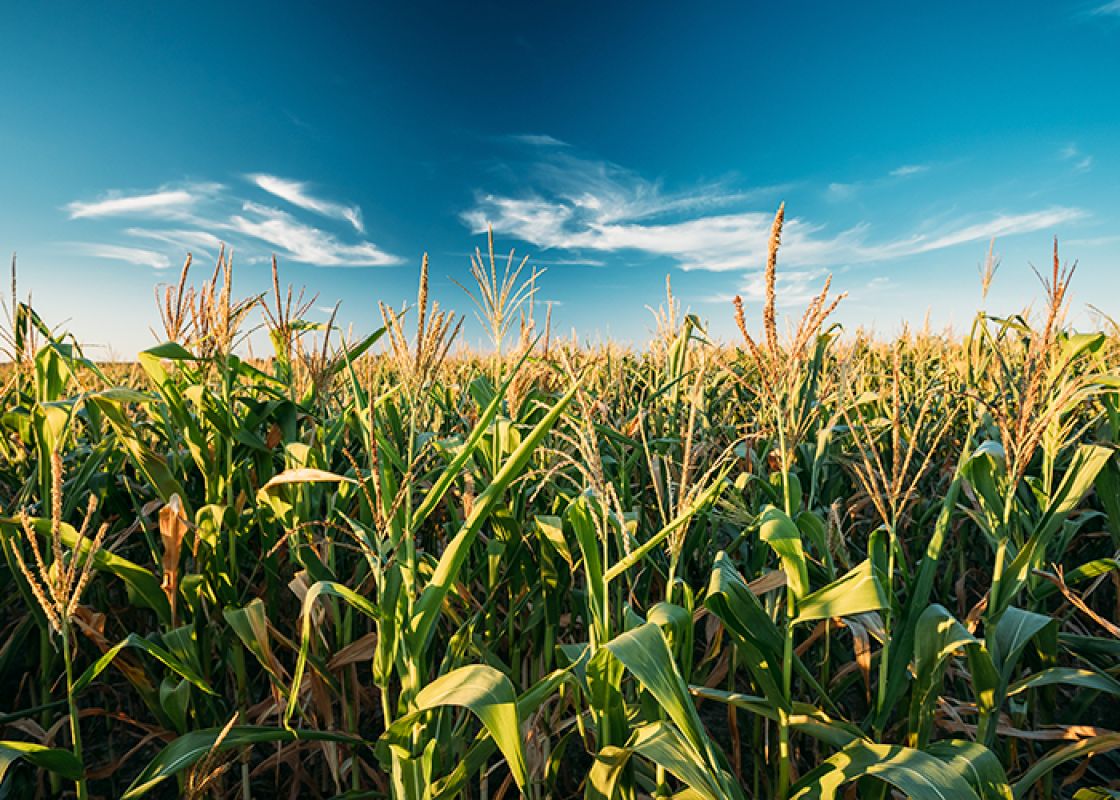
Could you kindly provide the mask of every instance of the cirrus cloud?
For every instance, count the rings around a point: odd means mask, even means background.
[[[332,202],[310,195],[308,183],[283,178],[267,174],[252,174],[247,177],[265,191],[297,207],[331,218],[339,219],[349,222],[358,233],[364,233],[364,226],[362,221],[360,208]]]
[[[528,185],[518,192],[478,192],[473,206],[461,214],[462,221],[476,234],[492,225],[495,232],[511,236],[540,248],[582,253],[632,252],[667,258],[684,270],[755,271],[764,263],[777,193],[775,187],[739,192],[725,182],[711,183],[675,192],[611,162],[541,150],[538,161],[527,168]],[[968,243],[1052,228],[1083,216],[1085,212],[1073,207],[1051,206],[1023,211],[992,210],[944,223],[935,229],[894,236],[875,236],[871,225],[864,221],[834,232],[803,217],[787,215],[782,237],[782,262],[792,268],[822,268],[903,258]],[[893,170],[894,177],[905,177],[924,170],[912,164]],[[767,198],[766,211],[756,209],[760,197]]]
[[[149,249],[85,242],[78,242],[70,244],[70,249],[77,254],[96,258],[120,261],[156,269],[165,269],[169,267],[171,262],[166,255]]]
[[[187,189],[175,189],[128,195],[118,192],[109,192],[100,199],[92,201],[75,201],[65,205],[71,219],[108,217],[113,216],[172,216],[189,208],[196,202],[197,196]]]
[[[366,267],[398,264],[403,260],[363,237],[354,239],[353,232],[364,233],[361,211],[357,205],[329,202],[311,194],[307,183],[261,173],[247,176],[255,187],[294,206],[299,211],[347,223],[345,230],[333,230],[299,217],[296,213],[256,202],[220,183],[188,183],[162,186],[155,190],[135,192],[110,191],[93,200],[76,200],[64,206],[71,220],[88,224],[122,220],[128,223],[124,228],[98,231],[111,241],[83,243],[77,252],[93,257],[110,259],[162,269],[188,252],[212,253],[225,244],[258,261],[273,253],[295,262],[322,267]],[[147,243],[143,248],[133,246],[139,238]]]

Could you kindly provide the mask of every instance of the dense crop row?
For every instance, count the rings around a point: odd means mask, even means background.
[[[828,286],[783,336],[772,297],[780,217],[775,226],[762,321],[735,304],[741,345],[717,346],[668,293],[655,338],[643,353],[553,341],[532,302],[538,276],[478,253],[472,293],[496,346],[491,356],[456,353],[457,316],[428,304],[426,261],[418,301],[407,313],[382,306],[380,331],[356,343],[302,319],[309,305],[276,282],[271,296],[234,300],[227,260],[198,289],[184,278],[159,296],[166,340],[130,366],[97,365],[13,297],[0,399],[0,534],[2,541],[0,763],[5,798],[76,792],[82,797],[341,797],[832,798],[1102,798],[1120,796],[1119,725],[1120,380],[1113,336],[1070,333],[1062,323],[1070,274],[1054,258],[1040,315],[999,319],[980,312],[964,338],[909,333],[888,344],[831,329]],[[237,357],[240,337],[262,312],[275,354],[264,362]]]

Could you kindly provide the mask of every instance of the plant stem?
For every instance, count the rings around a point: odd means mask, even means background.
[[[68,620],[64,620],[62,633],[67,692],[67,697],[72,744],[74,755],[82,765],[82,775],[76,780],[76,789],[78,800],[87,800],[88,792],[86,784],[78,708],[73,687],[74,683],[73,674],[71,644],[70,646],[71,629]]]

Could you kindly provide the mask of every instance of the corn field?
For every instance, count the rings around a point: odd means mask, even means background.
[[[429,301],[426,257],[416,303],[399,309],[369,300],[377,331],[360,340],[305,318],[313,302],[282,283],[275,262],[270,293],[237,298],[227,255],[199,282],[189,259],[178,282],[157,292],[163,340],[129,364],[100,364],[20,299],[14,283],[2,339],[8,363],[0,369],[0,538],[2,553],[0,796],[106,798],[568,798],[1017,800],[1120,797],[1120,367],[1116,331],[1074,332],[1065,322],[1072,271],[1054,250],[1033,312],[1003,317],[979,311],[963,335],[908,331],[887,342],[830,323],[838,302],[828,283],[790,325],[778,318],[775,291],[782,212],[774,222],[761,316],[737,301],[718,310],[740,330],[736,342],[716,342],[667,290],[651,343],[639,350],[556,339],[536,291],[544,276],[490,245],[473,256],[468,294],[493,344],[484,354],[461,347],[463,316]],[[253,328],[268,333],[269,356],[248,358],[244,338]]]

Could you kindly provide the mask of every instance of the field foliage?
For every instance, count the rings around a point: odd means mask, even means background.
[[[98,364],[12,293],[0,385],[0,680],[0,796],[407,798],[865,798],[989,800],[1120,797],[1120,458],[1120,364],[1114,331],[1075,333],[1064,322],[1071,276],[1054,251],[1034,312],[1002,317],[980,311],[962,335],[905,332],[889,343],[833,326],[829,285],[789,324],[774,309],[781,212],[775,222],[761,317],[737,301],[724,309],[742,338],[722,345],[667,292],[651,343],[640,350],[557,341],[535,292],[545,277],[489,250],[475,254],[470,295],[494,347],[474,354],[457,345],[462,318],[429,302],[426,258],[415,305],[373,308],[378,331],[360,340],[305,318],[313,303],[275,279],[271,293],[238,300],[227,256],[198,284],[189,262],[178,283],[160,290],[161,341],[130,364]],[[247,358],[243,336],[255,326],[268,333],[268,358]]]

